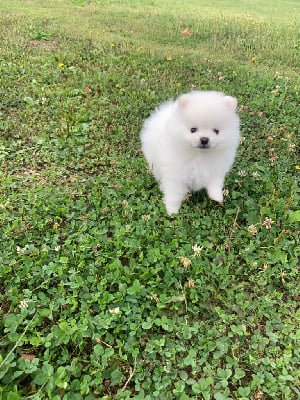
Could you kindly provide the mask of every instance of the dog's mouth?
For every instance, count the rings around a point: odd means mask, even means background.
[[[197,147],[197,148],[202,149],[209,149],[211,146],[208,144],[204,144],[200,143]]]

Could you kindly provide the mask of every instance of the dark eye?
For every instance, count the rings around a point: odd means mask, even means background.
[[[219,134],[219,130],[217,129],[213,129],[213,131],[217,134]]]
[[[196,129],[198,128],[194,127],[190,129],[191,133],[194,133],[198,130]]]

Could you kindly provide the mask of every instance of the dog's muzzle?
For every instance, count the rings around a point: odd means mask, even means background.
[[[199,148],[209,148],[210,146],[209,142],[209,138],[205,137],[201,137],[198,145]]]

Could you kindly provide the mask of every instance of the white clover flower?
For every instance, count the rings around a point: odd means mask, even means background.
[[[277,161],[278,157],[276,156],[274,156],[269,159],[269,160],[271,163],[272,164],[273,164]]]
[[[18,246],[16,248],[18,254],[20,254],[24,253],[24,251],[25,249]]]
[[[247,231],[248,229],[248,232],[254,236],[254,234],[255,236],[257,232],[257,228],[256,226],[252,224],[253,225],[248,226]]]
[[[195,286],[195,281],[191,278],[189,278],[188,281],[188,287],[190,288],[194,288]]]
[[[28,301],[24,299],[25,300],[21,300],[19,306],[21,308],[27,308],[28,306]]]
[[[109,311],[112,315],[116,315],[120,313],[120,308],[119,307],[115,307],[117,308],[109,309]]]
[[[295,152],[296,148],[296,145],[294,143],[290,143],[289,146],[289,151],[291,152]]]
[[[201,247],[196,244],[193,246],[192,245],[193,252],[194,250],[194,255],[195,257],[200,255],[201,251],[202,251],[203,247]]]
[[[271,218],[268,217],[267,216],[262,224],[262,226],[266,227],[265,228],[269,230],[274,222]]]
[[[269,264],[265,263],[263,265],[263,270],[266,271],[268,267],[268,265]]]
[[[276,93],[280,92],[281,88],[280,85],[276,85],[275,89],[270,92],[272,93]]]
[[[152,293],[151,296],[151,297],[154,301],[158,303],[159,302],[159,298],[157,294],[156,293]]]
[[[184,268],[187,268],[191,266],[192,262],[189,258],[185,257],[179,257],[179,259]]]

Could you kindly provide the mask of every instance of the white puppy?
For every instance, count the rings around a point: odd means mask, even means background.
[[[210,198],[220,203],[223,201],[223,188],[225,175],[231,168],[234,161],[239,142],[239,118],[236,112],[237,102],[236,98],[213,91],[194,91],[187,94],[181,95],[177,100],[167,102],[158,107],[154,112],[145,122],[140,134],[143,152],[150,168],[159,184],[164,196],[164,202],[169,215],[178,212],[183,200],[187,193],[205,188]]]

